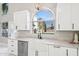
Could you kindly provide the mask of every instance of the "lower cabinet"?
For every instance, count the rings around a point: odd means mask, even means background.
[[[28,41],[22,41],[10,39],[8,41],[8,47],[9,55],[16,56],[28,56]]]
[[[8,49],[9,47],[8,51],[9,49],[9,54],[16,56],[78,56],[79,55],[79,51],[78,48],[74,48],[64,47],[59,45],[51,44],[46,44],[42,42],[42,44],[40,40],[34,40],[27,42],[29,41],[25,41],[13,40],[9,39],[8,42]]]
[[[28,55],[31,56],[48,56],[48,45],[37,42],[30,42],[29,45]]]
[[[78,56],[78,49],[76,48],[72,48],[64,47],[56,45],[49,45],[49,56]]]
[[[39,56],[48,56],[48,45],[44,44],[38,44],[37,49],[35,52],[35,54],[36,54]],[[37,53],[38,50],[38,54]]]
[[[36,49],[36,45],[35,41],[30,41],[28,45],[28,56],[35,56]],[[38,50],[37,53],[38,55]]]
[[[78,56],[78,49],[76,48],[68,48],[68,56]]]
[[[49,45],[49,56],[66,56],[66,51],[65,47],[63,47],[56,45]]]
[[[18,41],[16,40],[8,39],[8,49],[9,55],[16,56],[18,55]]]

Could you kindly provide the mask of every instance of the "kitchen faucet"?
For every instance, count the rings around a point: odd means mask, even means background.
[[[42,34],[39,30],[38,35],[38,39],[42,39],[42,35],[40,34]]]

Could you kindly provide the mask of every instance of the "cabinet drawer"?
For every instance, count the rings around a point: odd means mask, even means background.
[[[76,48],[68,48],[68,56],[78,56],[78,49]]]
[[[17,40],[10,39],[7,41],[12,43],[14,42],[17,42]]]
[[[17,51],[18,47],[17,49],[18,44],[17,40],[13,40],[9,39],[8,42],[8,50],[9,54],[16,55],[17,55]]]
[[[8,49],[17,49],[18,46],[10,45],[9,44]]]
[[[17,44],[13,43],[11,44],[9,44],[8,47],[17,47]]]
[[[8,45],[17,45],[18,41],[17,43],[17,40],[8,40]]]
[[[9,50],[9,54],[17,55],[18,51],[17,53],[17,49],[11,48]]]

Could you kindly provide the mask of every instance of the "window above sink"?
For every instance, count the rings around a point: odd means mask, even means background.
[[[41,33],[54,33],[55,31],[55,15],[53,11],[52,11],[48,8],[44,8],[42,9],[37,10],[37,11],[34,16],[32,26],[34,27],[32,29],[33,33],[38,33],[39,30]]]

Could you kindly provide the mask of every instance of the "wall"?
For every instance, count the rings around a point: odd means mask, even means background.
[[[33,3],[10,3],[9,6],[9,12],[7,13],[11,14],[17,11],[25,10],[29,10],[31,16],[30,16],[32,21],[33,17],[37,10],[35,8],[35,4]],[[47,36],[53,37],[60,40],[68,40],[68,41],[72,40],[72,38],[73,32],[57,32],[59,31],[55,32],[55,34],[49,35]],[[55,15],[56,13],[56,8],[57,4],[53,3],[45,3],[43,4],[42,2],[42,6],[43,5],[49,8],[53,11],[54,11]],[[13,21],[13,19],[9,18],[8,19],[9,21]]]

